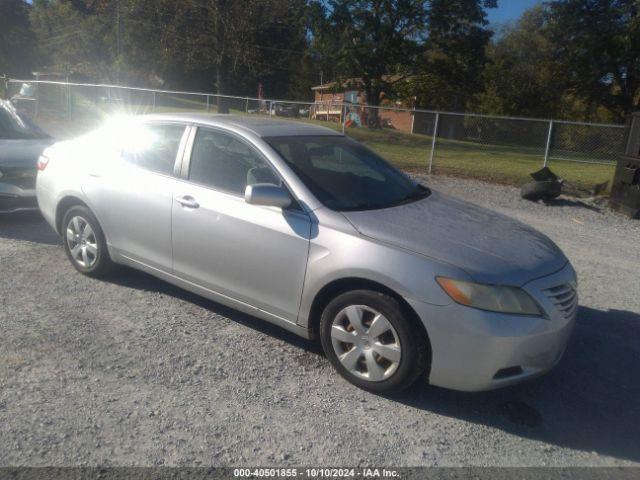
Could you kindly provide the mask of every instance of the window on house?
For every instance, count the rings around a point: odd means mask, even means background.
[[[345,102],[355,104],[359,103],[358,98],[358,91],[352,90],[353,91],[349,91],[345,92],[344,99],[345,97]]]

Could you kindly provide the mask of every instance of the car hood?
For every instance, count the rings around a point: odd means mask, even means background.
[[[0,167],[19,168],[35,168],[40,155],[45,148],[54,143],[54,139],[46,138],[47,139],[10,140],[0,139]]]
[[[529,281],[558,271],[567,263],[567,259],[557,246],[546,236],[526,225],[509,217],[475,205],[437,192],[433,192],[429,197],[413,203],[386,209],[343,213],[346,217],[362,235],[457,266],[465,271],[477,282],[521,286]]]

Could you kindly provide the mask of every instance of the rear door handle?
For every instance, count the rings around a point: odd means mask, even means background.
[[[179,203],[184,207],[191,208],[195,209],[199,207],[199,203],[192,197],[188,195],[184,195],[186,196],[175,197],[175,200]]]

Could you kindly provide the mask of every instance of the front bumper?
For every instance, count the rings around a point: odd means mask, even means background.
[[[0,183],[0,214],[11,213],[22,211],[33,211],[38,210],[38,206],[36,198],[36,193],[35,189],[23,188],[12,184]]]
[[[568,263],[561,271],[546,277],[530,282],[523,287],[540,305],[547,314],[547,318],[489,312],[463,306],[455,303],[445,306],[436,306],[408,299],[409,303],[419,315],[425,326],[432,346],[432,359],[429,378],[429,382],[434,385],[461,391],[478,391],[499,388],[541,375],[555,366],[562,357],[574,325],[577,311],[577,295],[575,295],[575,305],[570,309],[557,305],[549,295],[549,290],[563,285],[575,285],[575,273]]]

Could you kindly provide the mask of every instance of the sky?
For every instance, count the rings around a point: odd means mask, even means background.
[[[498,0],[498,8],[487,10],[489,20],[492,26],[496,26],[503,23],[518,19],[525,10],[541,2],[543,0]]]

